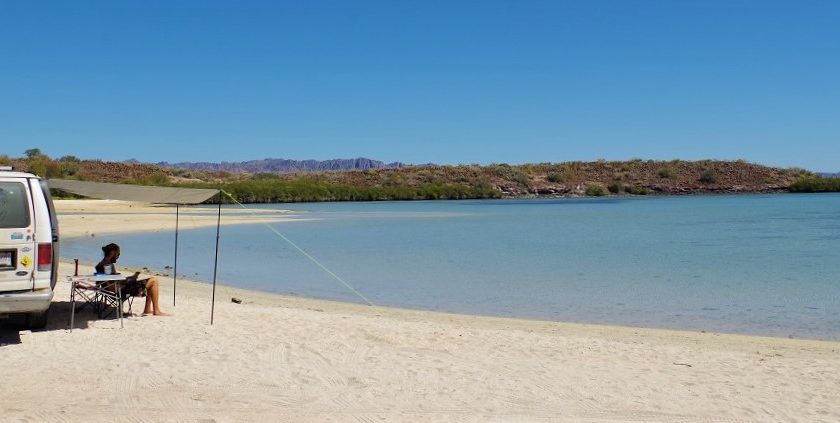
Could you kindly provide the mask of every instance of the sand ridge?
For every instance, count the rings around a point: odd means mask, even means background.
[[[136,232],[174,232],[176,225],[176,209],[174,205],[162,205],[109,200],[55,200],[55,206],[60,219],[60,231],[62,236],[67,237],[90,236]],[[207,206],[179,206],[177,219],[179,229],[190,229],[216,226],[217,222],[226,225],[301,221],[308,220],[288,210],[228,207],[224,209],[220,221],[216,208]]]

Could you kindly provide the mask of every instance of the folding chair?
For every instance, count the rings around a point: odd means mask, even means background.
[[[120,294],[120,301],[124,304],[128,303],[128,311],[125,313],[128,315],[132,315],[133,302],[136,297],[146,297],[147,293],[145,284],[145,280],[141,280],[137,287],[137,292],[130,292],[126,284],[126,280],[121,280],[118,287],[121,289]]]
[[[71,276],[67,278],[71,285],[71,302],[70,331],[72,332],[76,312],[87,306],[91,306],[99,318],[105,318],[116,312],[120,322],[120,327],[123,328],[123,304],[130,296],[123,296],[122,287],[125,281],[124,277],[115,275],[94,276]],[[77,297],[85,302],[77,311],[76,304]],[[131,301],[129,301],[129,313],[131,309]]]

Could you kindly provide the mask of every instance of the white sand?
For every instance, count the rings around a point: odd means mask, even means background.
[[[373,307],[287,297],[227,288],[218,289],[214,326],[209,326],[210,286],[178,280],[178,306],[172,307],[171,280],[163,278],[165,310],[176,314],[171,317],[130,317],[121,330],[117,320],[97,320],[88,311],[77,313],[77,329],[69,333],[69,284],[59,282],[48,329],[40,332],[19,331],[7,326],[0,330],[0,421],[263,421],[318,422],[431,421],[435,422],[606,421],[706,422],[723,421],[840,421],[840,343],[559,323],[466,316]],[[84,229],[61,217],[63,233],[84,233]],[[110,230],[99,215],[91,215],[99,229]],[[232,304],[230,297],[243,298],[244,304]],[[68,274],[73,266],[64,264],[61,273]],[[142,310],[141,298],[134,311]]]
[[[176,207],[169,205],[156,205],[110,200],[56,200],[55,205],[60,218],[60,231],[62,237],[89,236],[133,232],[174,232],[176,224]],[[291,212],[287,210],[268,209],[256,210],[251,208],[243,209],[234,207],[224,209],[221,223],[225,225],[251,223],[291,221],[305,220],[299,217],[291,219]],[[178,211],[177,221],[179,229],[190,229],[217,225],[218,215],[214,207],[181,206]]]

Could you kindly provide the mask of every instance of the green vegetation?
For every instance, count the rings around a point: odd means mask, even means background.
[[[526,172],[528,170],[533,171],[533,166],[529,169],[527,165],[516,167],[505,164],[496,164],[488,166],[488,170],[495,176],[505,179],[514,181],[526,188],[530,187],[531,183],[530,178]]]
[[[428,183],[415,187],[402,185],[394,186],[354,186],[332,182],[309,176],[302,176],[289,180],[284,180],[271,178],[249,179],[225,184],[221,187],[239,202],[246,203],[314,202],[323,201],[373,201],[396,200],[482,199],[501,198],[501,193],[486,183],[469,186],[435,183]]]
[[[826,192],[840,192],[840,178],[805,177],[798,180],[789,186],[789,192],[803,193]]]
[[[640,186],[630,186],[625,188],[626,193],[633,195],[646,195],[650,194],[651,190],[646,187]]]
[[[586,185],[585,192],[586,196],[606,196],[608,193],[607,189],[603,185],[595,183],[587,183]]]
[[[164,186],[169,185],[169,175],[162,171],[157,171],[139,178],[136,178],[131,181],[131,183],[139,185]]]
[[[561,183],[566,182],[570,179],[568,175],[562,172],[549,172],[546,177],[546,180],[553,183]]]
[[[717,172],[712,169],[705,169],[701,174],[699,181],[706,184],[712,184],[717,182],[718,176]]]
[[[522,173],[518,173],[514,175],[512,179],[521,185],[526,188],[530,187],[530,179],[526,174]]]
[[[613,194],[619,194],[624,193],[632,195],[646,195],[650,194],[650,190],[646,187],[633,185],[623,185],[620,181],[616,181],[607,186],[608,191]],[[587,195],[590,195],[588,189],[589,191],[589,186],[587,186]]]
[[[674,171],[667,167],[665,167],[658,170],[658,176],[661,178],[671,179],[675,177]]]
[[[44,158],[49,158],[44,154],[43,154],[39,148],[33,148],[25,151],[24,154],[28,160],[32,160]]]

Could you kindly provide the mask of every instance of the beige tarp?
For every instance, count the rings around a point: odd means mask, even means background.
[[[164,204],[199,204],[219,193],[217,189],[198,189],[148,186],[68,180],[52,179],[47,181],[50,188],[64,191],[92,198]]]

